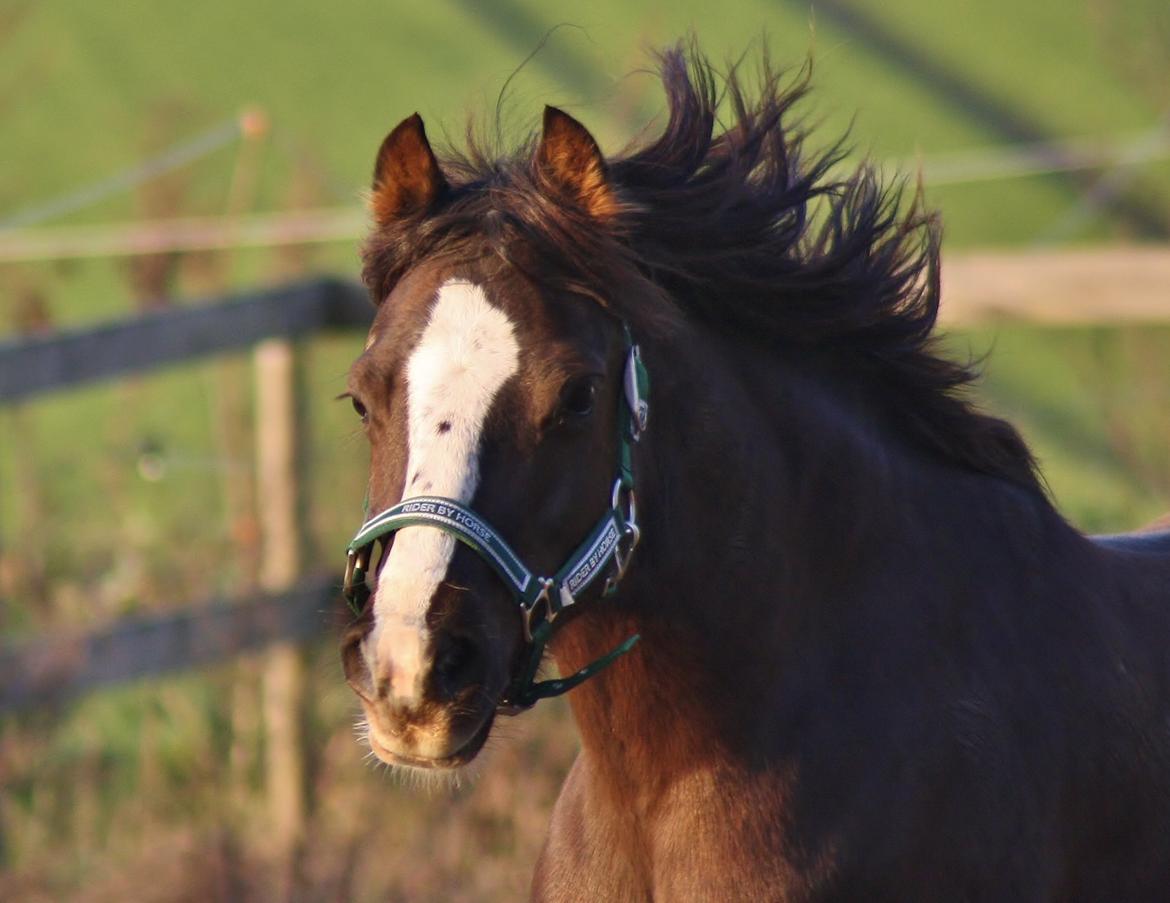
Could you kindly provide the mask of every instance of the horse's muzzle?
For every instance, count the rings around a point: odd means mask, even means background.
[[[411,636],[408,643],[394,634],[409,632],[389,627],[378,633],[376,649],[370,620],[364,618],[351,627],[343,639],[341,654],[347,682],[359,697],[364,710],[371,749],[384,762],[416,768],[454,768],[469,762],[481,749],[492,726],[498,693],[488,690],[489,668],[484,648],[472,637],[444,629],[432,635]]]

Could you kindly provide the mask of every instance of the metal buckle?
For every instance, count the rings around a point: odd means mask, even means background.
[[[631,432],[631,437],[635,442],[639,439],[642,432],[646,429],[648,422],[648,402],[642,398],[639,388],[638,374],[642,367],[639,345],[632,345],[627,359],[624,377],[624,389],[626,401],[633,420]]]
[[[619,540],[614,552],[615,567],[613,573],[607,577],[603,593],[607,595],[613,592],[626,573],[634,550],[640,541],[640,530],[636,524],[629,524]],[[627,543],[625,549],[621,548],[623,543]]]
[[[532,617],[542,601],[545,606],[545,622],[550,624],[555,620],[556,614],[553,608],[550,592],[554,584],[553,578],[537,577],[537,581],[541,584],[541,591],[535,598],[530,606],[522,606],[522,619],[525,639],[529,643],[533,643],[532,622]]]

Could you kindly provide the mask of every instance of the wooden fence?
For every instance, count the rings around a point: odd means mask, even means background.
[[[256,347],[257,392],[269,396],[257,407],[268,420],[257,429],[257,456],[275,486],[265,488],[266,509],[262,514],[261,592],[246,599],[214,600],[182,610],[129,617],[94,631],[45,635],[0,646],[0,713],[66,699],[103,686],[208,664],[280,641],[300,641],[324,630],[337,606],[339,575],[298,576],[295,563],[286,560],[296,532],[295,404],[290,339],[328,331],[365,329],[373,313],[366,293],[357,284],[335,279],[317,279],[282,287],[197,303],[91,329],[55,333],[0,342],[0,407],[201,357]]]
[[[1123,247],[981,252],[946,257],[942,269],[944,303],[940,315],[944,324],[962,326],[988,321],[1020,320],[1054,326],[1106,323],[1112,324],[1170,322],[1170,251],[1163,245]]]
[[[0,407],[52,393],[206,356],[266,345],[269,353],[257,354],[257,368],[269,368],[276,394],[270,408],[283,411],[276,426],[259,430],[258,440],[274,443],[258,452],[287,483],[296,479],[288,465],[288,436],[295,427],[284,388],[291,378],[279,341],[331,330],[364,329],[372,311],[362,288],[337,279],[320,279],[192,305],[96,328],[0,342]],[[214,662],[273,642],[308,638],[329,621],[324,612],[336,607],[337,575],[295,579],[277,557],[262,563],[264,593],[248,600],[219,600],[178,613],[137,616],[88,633],[48,636],[0,647],[0,714],[50,700],[63,700],[90,689]],[[998,317],[1056,324],[1129,321],[1170,322],[1170,253],[1163,248],[983,254],[948,259],[944,266],[944,323],[960,326]],[[289,531],[290,506],[263,528],[269,532]],[[288,540],[273,540],[271,548],[289,547]]]
[[[82,693],[136,679],[209,664],[265,646],[277,639],[300,641],[319,635],[329,618],[326,612],[337,609],[340,583],[335,575],[304,578],[291,589],[277,594],[262,594],[246,600],[218,600],[169,613],[126,617],[102,629],[85,632],[46,635],[0,649],[0,713],[40,704],[61,702]]]
[[[293,338],[331,329],[365,329],[373,313],[366,293],[355,284],[335,279],[319,279],[272,289],[192,304],[86,330],[61,332],[0,343],[0,406],[46,394],[202,357],[249,348],[265,338]]]

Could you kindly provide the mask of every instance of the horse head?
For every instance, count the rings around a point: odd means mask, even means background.
[[[516,223],[492,203],[497,186],[483,180],[451,187],[429,145],[417,114],[389,133],[377,157],[371,205],[376,227],[366,250],[366,277],[378,309],[363,352],[349,371],[348,392],[370,444],[368,519],[351,546],[348,584],[357,617],[342,642],[346,679],[362,701],[373,753],[388,763],[419,768],[454,768],[471,760],[483,746],[499,710],[513,712],[566,687],[565,682],[532,682],[552,624],[581,600],[613,587],[637,538],[629,449],[645,421],[644,376],[625,326],[605,305],[599,280],[549,270],[548,255],[525,242]],[[527,173],[536,190],[526,215],[556,224],[566,236],[599,231],[617,203],[606,187],[605,163],[591,135],[571,117],[550,107]]]

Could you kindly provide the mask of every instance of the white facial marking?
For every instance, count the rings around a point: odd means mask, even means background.
[[[403,498],[421,495],[445,496],[465,504],[470,501],[479,483],[479,448],[483,423],[501,387],[519,369],[519,349],[510,318],[489,303],[481,286],[453,278],[440,287],[426,327],[406,366],[408,401],[408,461]],[[429,527],[407,527],[397,532],[390,553],[378,579],[374,610],[375,625],[365,647],[371,673],[377,681],[390,667],[390,696],[401,703],[420,696],[425,667],[428,637],[424,619],[432,596],[445,576],[457,542],[451,534]]]

